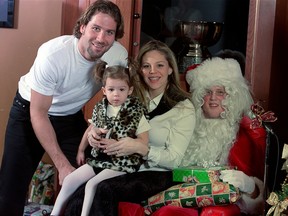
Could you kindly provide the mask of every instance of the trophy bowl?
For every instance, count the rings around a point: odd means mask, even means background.
[[[204,59],[210,57],[211,55],[207,48],[207,47],[215,45],[219,40],[221,36],[223,27],[223,23],[219,22],[194,21],[179,21],[180,27],[180,32],[181,36],[183,39],[184,43],[188,44],[188,51],[186,52],[186,56],[190,56],[199,57]]]
[[[180,36],[184,43],[184,47],[179,55],[178,61],[180,73],[185,73],[188,67],[195,64],[199,64],[207,58],[211,57],[211,53],[209,52],[208,47],[216,44],[219,40],[221,36],[224,23],[218,22],[194,21],[179,21]]]

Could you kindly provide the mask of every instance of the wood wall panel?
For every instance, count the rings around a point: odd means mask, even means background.
[[[126,1],[120,0],[114,0],[115,2],[119,7],[121,11],[124,21],[124,37],[118,41],[127,49],[130,55],[133,45],[131,42],[132,40],[133,26],[134,18],[133,20],[134,8],[134,0],[124,0]]]
[[[61,30],[62,35],[66,35],[73,34],[73,29],[78,18],[80,14],[80,7],[81,5],[83,6],[83,0],[79,2],[79,0],[63,0],[62,7],[62,32]],[[82,4],[80,4],[81,2]]]
[[[261,102],[261,104],[265,109],[269,109],[268,108],[270,93],[270,81],[272,58],[273,41],[274,29],[275,15],[276,5],[276,0],[250,0],[249,18],[248,25],[247,43],[246,54],[246,63],[245,76],[251,84],[252,91],[254,94],[256,100]]]

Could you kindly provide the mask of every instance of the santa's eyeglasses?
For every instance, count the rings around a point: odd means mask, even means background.
[[[215,95],[219,97],[227,96],[226,95],[227,93],[223,90],[218,89],[218,90],[213,91],[209,89],[208,88],[205,92],[205,96],[211,96]]]

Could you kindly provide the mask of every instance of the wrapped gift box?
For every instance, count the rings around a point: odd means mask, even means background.
[[[53,165],[44,163],[45,162],[40,161],[36,170],[32,178],[31,184],[30,193],[28,200],[31,203],[37,203],[45,205],[49,205],[53,204],[54,188],[54,179],[55,169]]]
[[[178,182],[187,182],[204,183],[208,183],[220,181],[219,177],[220,175],[220,171],[222,170],[231,169],[235,169],[235,167],[227,166],[223,166],[206,168],[194,166],[190,166],[192,167],[187,167],[177,168],[173,170],[173,181]]]
[[[171,187],[166,190],[159,193],[149,198],[141,203],[143,205],[146,215],[150,215],[158,209],[164,206],[168,205],[173,206],[177,206],[187,208],[201,207],[208,206],[220,206],[234,203],[240,198],[240,194],[239,190],[232,185],[227,183],[218,181],[213,183],[182,183]]]

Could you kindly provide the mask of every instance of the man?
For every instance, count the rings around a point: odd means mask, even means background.
[[[62,184],[64,178],[77,167],[76,158],[79,143],[87,126],[81,110],[85,104],[101,87],[100,83],[95,83],[92,77],[92,70],[97,60],[102,57],[110,64],[126,64],[127,52],[124,47],[114,40],[123,37],[124,31],[123,19],[118,6],[109,1],[99,0],[89,6],[77,22],[74,29],[74,35],[58,37],[45,43],[39,48],[36,59],[29,72],[20,78],[17,91],[10,114],[6,131],[4,151],[0,173],[0,216],[22,216],[29,185],[34,172],[45,151],[51,158],[59,173],[59,183]]]

